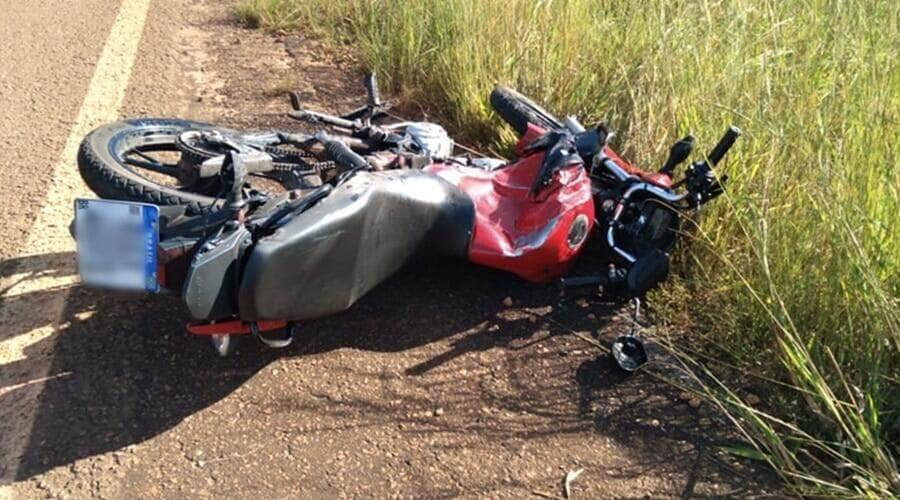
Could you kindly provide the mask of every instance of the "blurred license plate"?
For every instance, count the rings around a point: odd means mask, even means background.
[[[105,200],[77,199],[75,203],[75,233],[77,245],[77,258],[78,270],[82,280],[86,285],[123,290],[157,292],[159,288],[156,277],[159,209],[156,205]]]

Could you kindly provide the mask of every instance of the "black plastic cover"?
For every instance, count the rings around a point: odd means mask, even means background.
[[[470,198],[445,180],[418,170],[393,170],[382,172],[360,172],[305,212],[285,218],[274,233],[259,240],[248,257],[239,292],[240,317],[246,321],[266,319],[304,319],[324,316],[347,309],[357,300],[403,266],[412,254],[423,248],[446,255],[466,257],[474,223],[474,206]]]
[[[194,257],[185,281],[186,285],[182,291],[183,298],[192,316],[197,319],[216,319],[231,316],[236,306],[236,294],[238,282],[238,269],[242,253],[251,244],[251,236],[248,230],[242,226],[238,225],[230,231],[209,239],[201,245]]]

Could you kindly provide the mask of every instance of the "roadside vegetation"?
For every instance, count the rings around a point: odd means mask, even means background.
[[[487,97],[495,81],[514,86],[558,114],[576,114],[587,124],[605,119],[618,133],[614,148],[637,163],[651,168],[662,163],[670,143],[690,131],[708,149],[731,122],[745,131],[725,163],[730,190],[700,217],[677,257],[680,276],[656,296],[673,328],[702,332],[698,352],[681,352],[686,361],[707,384],[708,396],[722,406],[748,442],[741,454],[768,461],[797,494],[885,497],[898,494],[900,478],[895,460],[900,444],[900,163],[900,1],[735,0],[731,2],[652,0],[637,2],[498,0],[422,0],[411,2],[376,0],[244,0],[237,13],[248,24],[276,30],[302,30],[351,50],[394,94],[420,103],[434,116],[465,131],[471,141],[501,147],[512,138],[489,109]],[[761,400],[746,397],[746,386],[762,387]]]

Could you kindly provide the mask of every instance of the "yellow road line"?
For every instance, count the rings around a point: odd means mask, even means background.
[[[60,328],[69,288],[74,282],[74,244],[68,232],[68,225],[73,213],[73,198],[89,195],[75,167],[77,150],[81,140],[90,130],[101,124],[118,118],[118,111],[124,98],[133,64],[139,45],[150,0],[123,0],[99,58],[86,94],[59,160],[55,166],[46,201],[24,244],[21,264],[15,275],[8,277],[0,287],[4,291],[0,308],[0,330],[8,336],[0,344],[0,370],[14,363],[23,367],[17,374],[17,380],[46,381],[53,353],[54,335]],[[20,456],[27,442],[43,383],[23,384],[4,396],[13,403],[0,409],[0,464],[4,470],[0,481],[7,482],[14,479]],[[0,392],[12,384],[8,374],[0,377]],[[8,488],[2,487],[0,496],[12,495]],[[27,356],[27,363],[20,363]]]

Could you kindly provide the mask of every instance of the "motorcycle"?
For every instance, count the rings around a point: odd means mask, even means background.
[[[194,321],[186,326],[190,334],[209,337],[218,355],[232,354],[238,338],[251,334],[270,347],[286,347],[296,335],[299,321],[340,313],[396,271],[416,252],[430,252],[513,273],[530,282],[545,283],[557,280],[565,287],[590,286],[638,298],[667,278],[668,252],[676,240],[683,212],[696,209],[722,193],[725,177],[717,178],[712,170],[740,135],[732,126],[706,158],[692,163],[681,180],[673,183],[675,168],[689,157],[695,140],[689,136],[676,142],[659,172],[645,172],[624,161],[608,146],[613,134],[604,124],[586,130],[573,116],[561,121],[527,98],[508,88],[496,87],[489,97],[494,110],[519,134],[514,160],[486,157],[455,143],[438,124],[404,120],[391,113],[390,103],[381,101],[373,75],[366,78],[367,104],[340,116],[303,109],[298,95],[291,93],[291,117],[314,127],[312,134],[288,131],[245,132],[179,119],[130,119],[99,127],[83,139],[77,160],[82,178],[101,199],[76,199],[74,226],[79,274],[86,285],[106,288],[180,294]],[[594,276],[564,277],[593,232],[600,236],[608,268]],[[622,368],[633,371],[647,360],[644,346],[632,333],[615,341],[612,351]]]

